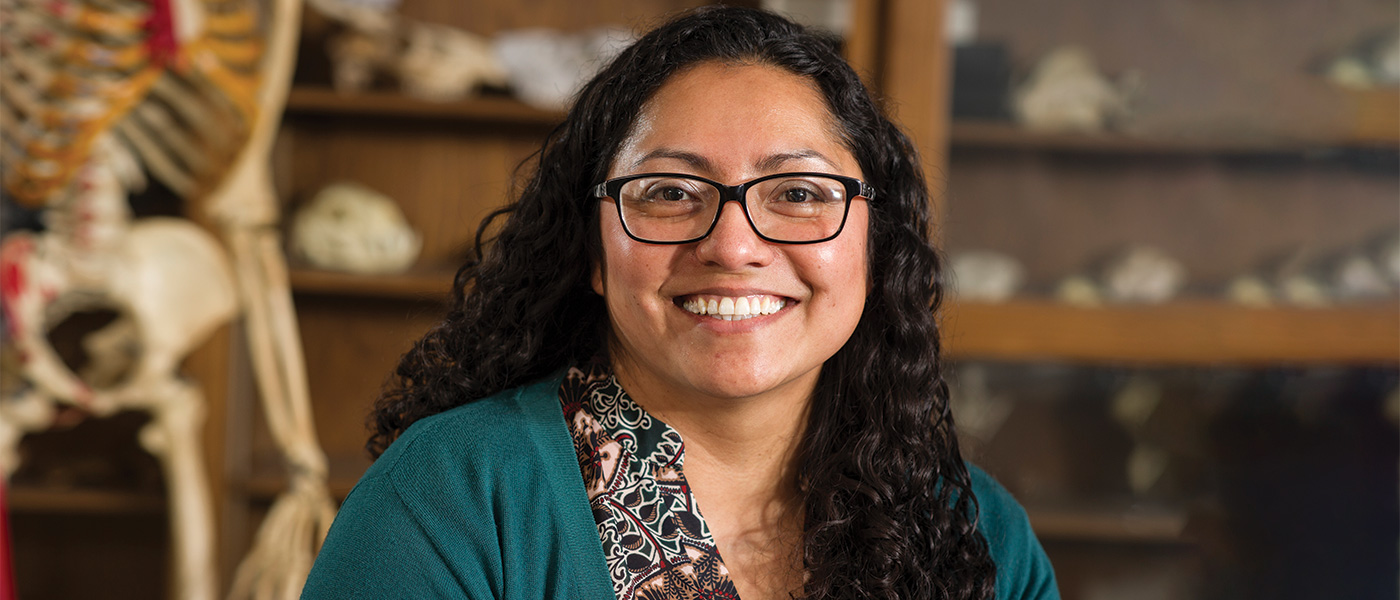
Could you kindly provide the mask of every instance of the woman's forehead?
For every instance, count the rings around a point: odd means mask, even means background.
[[[611,164],[610,176],[666,165],[694,168],[712,172],[742,168],[752,171],[771,171],[793,163],[817,170],[849,171],[856,163],[838,133],[836,121],[814,81],[770,65],[756,64],[741,65],[710,62],[690,67],[670,77],[645,104]]]

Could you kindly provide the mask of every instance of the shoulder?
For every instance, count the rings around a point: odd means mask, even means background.
[[[539,445],[567,434],[563,427],[563,417],[557,395],[563,372],[529,384],[506,390],[489,397],[476,400],[418,421],[408,428],[375,462],[366,476],[411,474],[418,466],[439,468],[471,462],[489,462],[498,457],[526,457],[533,454],[524,450],[539,449]]]
[[[604,562],[576,458],[558,398],[560,374],[463,405],[415,423],[372,464],[342,505],[308,581],[308,598],[396,598],[400,597],[487,598],[601,597],[598,590],[612,590],[606,574],[593,567]],[[502,594],[509,579],[511,593]]]
[[[372,497],[370,490],[393,494],[413,512],[437,515],[441,512],[435,507],[456,506],[464,510],[482,510],[538,492],[536,481],[542,478],[563,481],[579,477],[575,455],[557,396],[563,371],[544,379],[477,400],[421,420],[409,427],[370,467],[355,488]]]
[[[981,469],[968,463],[973,492],[978,504],[977,527],[984,537],[997,568],[996,595],[997,600],[1059,599],[1059,595],[1052,567],[1032,529],[1025,511],[1012,495],[991,476]]]

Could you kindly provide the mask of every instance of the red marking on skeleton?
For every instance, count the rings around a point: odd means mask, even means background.
[[[74,16],[74,7],[70,3],[63,0],[51,0],[45,6],[49,12],[64,21],[72,21]]]
[[[153,62],[160,66],[165,66],[175,62],[179,55],[180,43],[175,31],[173,9],[170,0],[150,0],[152,11],[145,24],[145,28],[148,34],[146,44]]]
[[[33,241],[27,237],[16,237],[8,240],[0,247],[0,307],[2,305],[8,331],[13,339],[18,339],[23,332],[21,321],[18,317],[16,303],[27,287],[27,274],[25,268],[33,249]]]
[[[32,251],[32,241],[25,236],[7,241],[0,250],[0,264],[3,264],[3,275],[0,275],[0,293],[6,299],[17,297],[26,287],[26,279],[23,267]]]

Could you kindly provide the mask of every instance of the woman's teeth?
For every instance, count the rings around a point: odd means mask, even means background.
[[[758,316],[774,314],[783,308],[786,303],[784,299],[772,296],[750,296],[734,298],[730,297],[692,298],[682,302],[682,308],[694,314],[707,316],[728,321],[746,319]]]

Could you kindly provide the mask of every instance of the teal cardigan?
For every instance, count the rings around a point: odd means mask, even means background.
[[[471,599],[611,599],[615,597],[570,436],[557,398],[561,375],[461,406],[415,423],[372,465],[344,502],[304,587],[302,599],[464,598]],[[973,489],[981,508],[978,528],[986,538],[997,567],[997,600],[1058,599],[1053,571],[1019,504],[982,470],[972,467]]]

